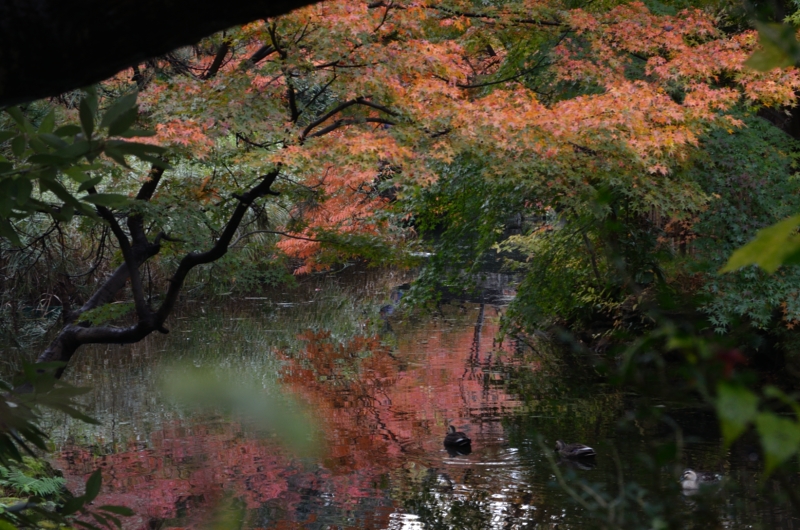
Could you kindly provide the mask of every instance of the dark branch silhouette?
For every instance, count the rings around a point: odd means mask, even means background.
[[[65,315],[63,328],[38,359],[38,362],[68,362],[81,345],[93,343],[112,343],[121,344],[138,342],[154,331],[169,333],[164,325],[175,306],[187,275],[197,266],[215,261],[225,255],[248,209],[259,199],[267,195],[278,195],[271,188],[279,173],[277,169],[258,178],[255,184],[243,194],[233,196],[239,202],[231,214],[219,237],[209,249],[203,252],[190,252],[183,257],[169,282],[169,286],[160,306],[155,310],[147,303],[139,271],[140,267],[150,258],[159,253],[162,241],[171,239],[166,234],[160,233],[150,240],[144,228],[142,214],[134,213],[127,216],[128,235],[114,214],[107,207],[97,206],[97,212],[106,223],[117,240],[125,261],[102,284],[81,308]],[[108,325],[94,325],[82,316],[87,312],[111,303],[129,281],[135,304],[136,322],[126,327],[119,327]],[[153,167],[148,178],[140,188],[135,200],[150,201],[163,175],[163,168]],[[57,372],[58,377],[63,372],[63,368]]]
[[[314,3],[319,0],[229,0],[223,4],[206,0],[142,0],[135,2],[110,2],[102,0],[0,0],[0,106],[12,105],[58,94],[96,83],[153,58],[162,56],[182,46],[195,44],[202,38],[224,29],[256,20],[279,16],[297,8]]]

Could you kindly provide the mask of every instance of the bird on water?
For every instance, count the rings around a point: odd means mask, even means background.
[[[560,440],[556,442],[555,450],[562,456],[566,458],[586,458],[595,456],[596,454],[594,449],[585,445],[576,443],[567,444]]]
[[[456,431],[456,429],[452,424],[448,428],[448,432],[444,439],[444,445],[450,447],[463,447],[471,445],[471,439],[467,437],[464,432]]]
[[[712,473],[698,472],[691,469],[685,469],[682,475],[680,482],[684,491],[700,490],[701,484],[707,484],[719,482],[720,478],[719,476]]]

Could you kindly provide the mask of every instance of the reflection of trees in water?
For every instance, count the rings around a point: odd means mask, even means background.
[[[273,321],[223,319],[235,329],[212,333],[216,342],[205,345],[192,337],[180,351],[203,363],[225,362],[244,373],[281,372],[284,386],[312,406],[326,435],[327,451],[319,462],[290,458],[269,440],[259,440],[248,427],[217,417],[170,409],[157,400],[141,400],[154,392],[150,385],[160,365],[146,355],[128,357],[122,379],[107,376],[102,365],[93,368],[97,402],[111,413],[128,410],[130,426],[109,421],[100,432],[107,439],[71,447],[61,458],[74,481],[101,466],[109,489],[102,503],[129,505],[142,514],[182,527],[203,519],[215,503],[226,498],[240,499],[250,514],[249,525],[262,528],[349,526],[360,528],[401,528],[400,521],[436,528],[518,528],[525,521],[547,528],[590,528],[601,525],[557,487],[548,486],[553,473],[545,456],[557,438],[591,444],[600,452],[595,470],[563,470],[569,484],[585,483],[605,495],[617,494],[617,471],[609,452],[618,450],[626,488],[642,487],[647,506],[670,511],[671,521],[689,528],[715,528],[724,523],[735,529],[740,521],[762,522],[765,527],[784,528],[792,521],[790,513],[765,508],[758,482],[760,462],[750,462],[744,442],[723,455],[708,418],[700,411],[669,406],[668,413],[693,437],[711,441],[688,445],[683,462],[696,468],[721,472],[740,485],[740,491],[685,500],[670,469],[643,464],[672,433],[660,419],[640,420],[619,432],[618,421],[642,399],[585,383],[568,367],[549,361],[545,349],[532,359],[511,343],[496,345],[497,316],[492,306],[443,307],[443,316],[422,322],[395,318],[391,346],[377,337],[355,335],[345,330],[281,335],[283,360],[274,359],[263,328],[278,329]],[[441,445],[448,418],[473,438],[473,455],[449,457]],[[644,507],[626,511],[631,526],[648,521]],[[544,450],[535,442],[540,435],[547,441]],[[195,325],[209,327],[208,320]]]
[[[106,488],[102,502],[127,505],[154,521],[185,526],[203,519],[217,502],[227,498],[240,499],[251,512],[255,526],[270,528],[282,521],[310,528],[352,521],[360,528],[386,528],[397,508],[389,493],[394,471],[411,462],[445,458],[441,444],[448,417],[490,440],[503,434],[498,417],[518,404],[503,380],[508,374],[509,351],[497,353],[493,340],[498,325],[493,321],[474,324],[479,308],[448,321],[427,322],[397,337],[398,347],[388,347],[376,337],[354,336],[350,333],[306,332],[299,335],[303,348],[283,351],[281,377],[286,388],[312,405],[324,431],[327,443],[321,465],[292,459],[268,440],[260,440],[244,426],[218,417],[167,409],[158,401],[141,401],[140,396],[152,394],[151,384],[159,368],[152,357],[131,355],[129,377],[121,387],[118,379],[103,376],[95,393],[97,404],[112,413],[133,404],[145,413],[133,416],[134,424],[117,428],[111,420],[98,440],[87,446],[67,444],[60,460],[75,482],[98,466],[105,470]],[[262,347],[247,320],[236,320],[239,335],[215,334],[218,345],[193,345],[192,358],[208,365],[223,343],[240,342],[250,349]],[[235,369],[258,373],[260,356],[245,353],[239,356],[222,355],[216,362],[236,363]],[[270,359],[266,369],[278,370],[276,359]]]
[[[492,515],[487,506],[488,493],[484,491],[468,490],[455,494],[451,491],[442,491],[440,479],[435,473],[429,473],[420,480],[409,484],[404,484],[398,494],[398,499],[406,512],[416,515],[423,524],[424,528],[433,530],[470,529],[484,529],[491,528]]]
[[[448,322],[429,322],[397,338],[397,349],[390,349],[375,338],[358,337],[342,340],[325,333],[305,333],[306,347],[302,354],[293,353],[281,379],[297,394],[311,404],[323,424],[328,441],[336,455],[357,459],[351,452],[358,448],[371,459],[438,450],[449,418],[474,432],[490,432],[496,428],[489,424],[519,405],[517,398],[507,392],[505,363],[514,362],[510,344],[501,356],[494,340],[498,324],[481,322],[472,329],[460,326],[454,329]],[[484,309],[475,307],[476,313],[482,317]]]

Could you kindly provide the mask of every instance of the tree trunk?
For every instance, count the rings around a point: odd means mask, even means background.
[[[123,231],[115,216],[106,208],[97,206],[98,213],[110,226],[120,245],[125,261],[110,275],[81,308],[64,316],[64,327],[37,360],[38,363],[53,362],[68,363],[82,344],[128,344],[138,342],[154,331],[169,333],[164,325],[175,306],[187,275],[196,266],[213,262],[224,256],[247,211],[253,202],[267,195],[278,195],[270,189],[279,173],[277,169],[260,177],[258,183],[244,194],[234,196],[239,202],[231,214],[220,236],[206,252],[192,252],[184,256],[170,280],[168,289],[159,308],[153,309],[145,301],[139,270],[144,263],[160,251],[165,234],[159,234],[151,241],[147,238],[140,215],[130,215],[127,220],[129,235]],[[81,316],[86,312],[110,303],[129,283],[136,306],[136,322],[125,328],[105,325],[95,326]],[[151,198],[161,179],[164,170],[154,167],[148,180],[143,184],[137,196],[138,200],[146,201]],[[56,370],[56,376],[61,377],[65,367]],[[16,391],[26,391],[27,387]]]

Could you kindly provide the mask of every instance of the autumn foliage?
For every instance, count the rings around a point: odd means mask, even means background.
[[[639,1],[606,9],[565,9],[556,3],[509,2],[499,7],[480,8],[437,1],[376,3],[329,1],[302,9],[278,19],[257,22],[211,37],[180,58],[163,64],[161,72],[141,73],[141,104],[158,135],[151,141],[171,146],[191,160],[213,165],[222,160],[235,176],[281,163],[288,215],[274,229],[287,235],[277,245],[282,252],[302,260],[298,274],[327,266],[333,259],[318,260],[327,233],[375,236],[401,242],[405,231],[391,228],[381,212],[390,205],[382,184],[390,178],[394,196],[403,197],[404,190],[437,181],[437,168],[464,152],[483,156],[485,178],[521,180],[538,193],[540,201],[578,206],[576,198],[607,181],[626,185],[641,211],[654,206],[695,209],[705,200],[690,183],[675,180],[673,168],[683,161],[708,127],[740,128],[741,122],[727,113],[735,105],[792,105],[800,80],[794,67],[763,73],[742,66],[758,42],[754,31],[725,35],[704,10],[688,9],[675,16],[654,15]],[[129,72],[118,75],[117,83],[128,84]],[[231,178],[217,176],[219,184],[232,185]]]

